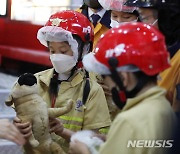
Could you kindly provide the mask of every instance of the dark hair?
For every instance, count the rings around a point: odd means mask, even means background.
[[[80,8],[80,9],[84,9],[87,10],[88,8],[88,7],[84,2],[83,4]]]
[[[138,18],[139,16],[139,12],[136,10],[135,10],[131,13],[137,16]]]
[[[134,72],[134,74],[137,79],[137,80],[141,80],[141,82],[143,82],[145,86],[147,83],[157,83],[157,74],[152,76],[150,76],[141,71],[137,71],[139,72]]]
[[[77,41],[78,45],[78,61],[82,60],[83,49],[86,44],[90,44],[90,47],[88,52],[92,51],[93,43],[94,42],[85,42],[77,35],[74,34],[72,35],[75,40]]]
[[[77,41],[78,45],[78,60],[82,59],[81,58],[81,56],[83,51],[84,43],[81,38],[77,35],[73,35],[75,34],[71,35],[73,36],[73,40],[74,39]]]

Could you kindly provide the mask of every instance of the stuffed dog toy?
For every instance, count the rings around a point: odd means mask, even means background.
[[[9,98],[6,102],[6,106],[7,104],[9,106],[14,104],[15,110],[18,118],[21,119],[22,123],[29,122],[31,123],[32,127],[32,135],[29,139],[29,142],[30,146],[28,146],[27,152],[25,147],[25,151],[26,153],[37,154],[62,154],[64,153],[60,146],[55,142],[51,139],[51,136],[49,132],[49,117],[53,117],[54,118],[62,115],[70,111],[72,108],[73,101],[71,100],[68,101],[66,106],[61,108],[48,108],[46,103],[43,100],[38,94],[38,90],[37,81],[36,77],[33,74],[27,73],[21,76],[20,76],[17,82],[12,89]]]

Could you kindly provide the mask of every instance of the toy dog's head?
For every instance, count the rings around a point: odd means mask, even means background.
[[[32,94],[37,94],[38,92],[37,84],[37,80],[35,76],[33,74],[29,73],[24,73],[26,74],[21,75],[18,80],[13,87],[9,97],[7,101],[6,100],[6,105],[10,106],[11,105],[13,104],[13,100],[17,99],[18,98]]]

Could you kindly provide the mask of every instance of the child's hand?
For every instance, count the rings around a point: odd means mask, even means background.
[[[90,151],[89,151],[87,146],[85,146],[87,145],[77,140],[70,142],[70,145],[68,154],[90,154]]]
[[[64,129],[63,125],[59,119],[57,118],[49,118],[49,119],[50,133],[54,133],[53,132],[58,135],[61,135]]]

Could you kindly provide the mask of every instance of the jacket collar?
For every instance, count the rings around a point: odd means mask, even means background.
[[[104,25],[105,26],[110,29],[111,28],[110,24],[111,22],[110,18],[111,20],[111,11],[106,11],[104,15],[100,21],[100,23]]]
[[[84,77],[84,73],[85,74],[83,70],[82,69],[78,69],[80,70],[77,70],[75,74],[68,80],[70,81],[62,81],[62,83],[66,83],[67,84],[71,87],[74,87],[83,81]],[[42,72],[38,74],[40,82],[44,83],[47,87],[49,87],[50,81],[50,80],[53,76],[54,69],[49,69],[47,70]]]
[[[163,89],[158,86],[154,86],[156,87],[153,87],[148,90],[142,94],[136,97],[129,99],[128,99],[126,104],[122,110],[123,111],[127,110],[135,106],[136,105],[137,105],[147,100],[149,100],[153,98],[157,98],[163,95],[165,95],[166,91],[166,90]]]

